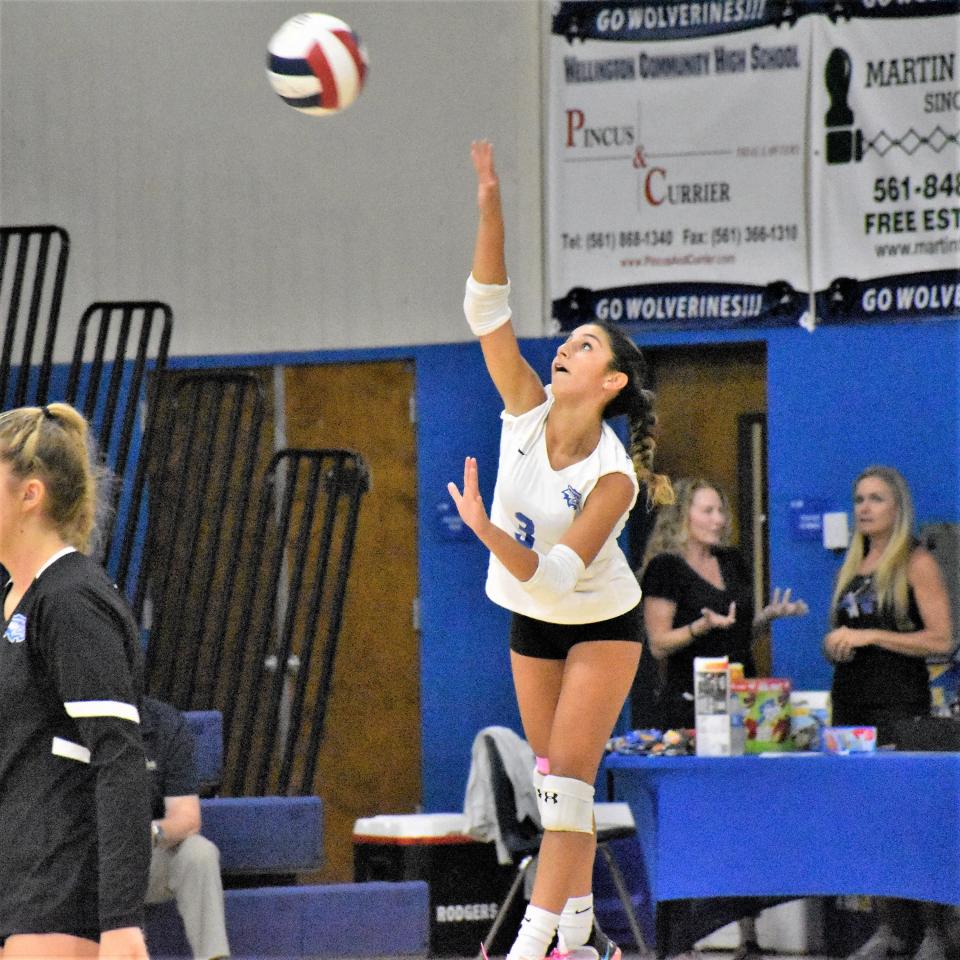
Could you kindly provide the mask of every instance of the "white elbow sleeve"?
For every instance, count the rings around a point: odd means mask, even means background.
[[[554,601],[571,592],[585,571],[584,562],[574,550],[562,544],[556,544],[546,555],[540,554],[538,567],[533,576],[527,581],[522,581],[522,585],[533,597],[544,602]]]
[[[510,320],[512,315],[509,305],[510,282],[503,284],[483,284],[478,282],[471,273],[468,277],[463,307],[466,318],[474,335],[479,336],[492,332]]]

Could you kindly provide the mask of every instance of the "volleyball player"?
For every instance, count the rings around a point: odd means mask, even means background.
[[[84,553],[93,532],[97,498],[96,470],[89,451],[86,420],[69,405],[56,403],[42,408],[22,408],[0,414],[0,561],[8,574],[4,596],[4,634],[0,644],[0,906],[0,956],[5,960],[25,958],[100,957],[146,960],[142,911],[151,854],[149,788],[139,727],[140,649],[136,625],[125,601],[101,567]]]
[[[653,395],[644,388],[645,364],[639,349],[619,329],[598,322],[580,326],[560,345],[552,366],[551,385],[546,388],[522,356],[510,321],[501,203],[491,144],[480,140],[471,146],[478,187],[479,224],[464,308],[472,330],[479,338],[486,366],[504,404],[499,469],[490,517],[479,495],[477,462],[466,458],[462,493],[453,483],[448,486],[462,519],[491,552],[486,588],[488,597],[513,613],[510,639],[512,672],[525,735],[538,758],[534,774],[544,835],[531,899],[508,960],[537,960],[545,955],[554,936],[571,960],[617,960],[622,952],[598,929],[593,915],[592,875],[596,846],[593,812],[594,783],[604,748],[634,678],[641,652],[640,587],[616,540],[639,493],[638,477],[647,484],[651,502],[668,502],[673,496],[668,478],[653,473]],[[622,413],[629,419],[631,458],[606,420]]]

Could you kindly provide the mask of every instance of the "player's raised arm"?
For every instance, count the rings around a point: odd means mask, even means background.
[[[473,332],[479,337],[487,368],[508,413],[518,415],[536,407],[546,398],[541,380],[521,355],[511,321],[511,312],[508,302],[510,286],[504,256],[504,229],[499,181],[495,171],[492,145],[487,141],[481,140],[471,143],[471,154],[477,180],[478,223],[472,271],[468,279],[464,303],[464,311]]]

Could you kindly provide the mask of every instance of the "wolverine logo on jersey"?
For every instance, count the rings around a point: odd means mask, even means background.
[[[22,643],[25,639],[27,620],[22,614],[14,614],[4,632],[4,637],[11,643]]]
[[[570,485],[561,491],[567,505],[576,511],[580,508],[582,497],[581,493]]]

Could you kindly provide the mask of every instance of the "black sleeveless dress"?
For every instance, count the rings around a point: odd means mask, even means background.
[[[905,655],[871,645],[857,648],[852,659],[835,665],[832,687],[832,723],[838,726],[865,725],[878,726],[878,743],[892,743],[896,721],[929,714],[931,705],[928,673],[924,657]],[[909,626],[898,625],[892,608],[878,608],[872,575],[856,575],[842,592],[836,612],[836,625],[856,629],[877,629],[893,632],[910,632],[923,629],[924,624],[911,587],[908,594]]]

